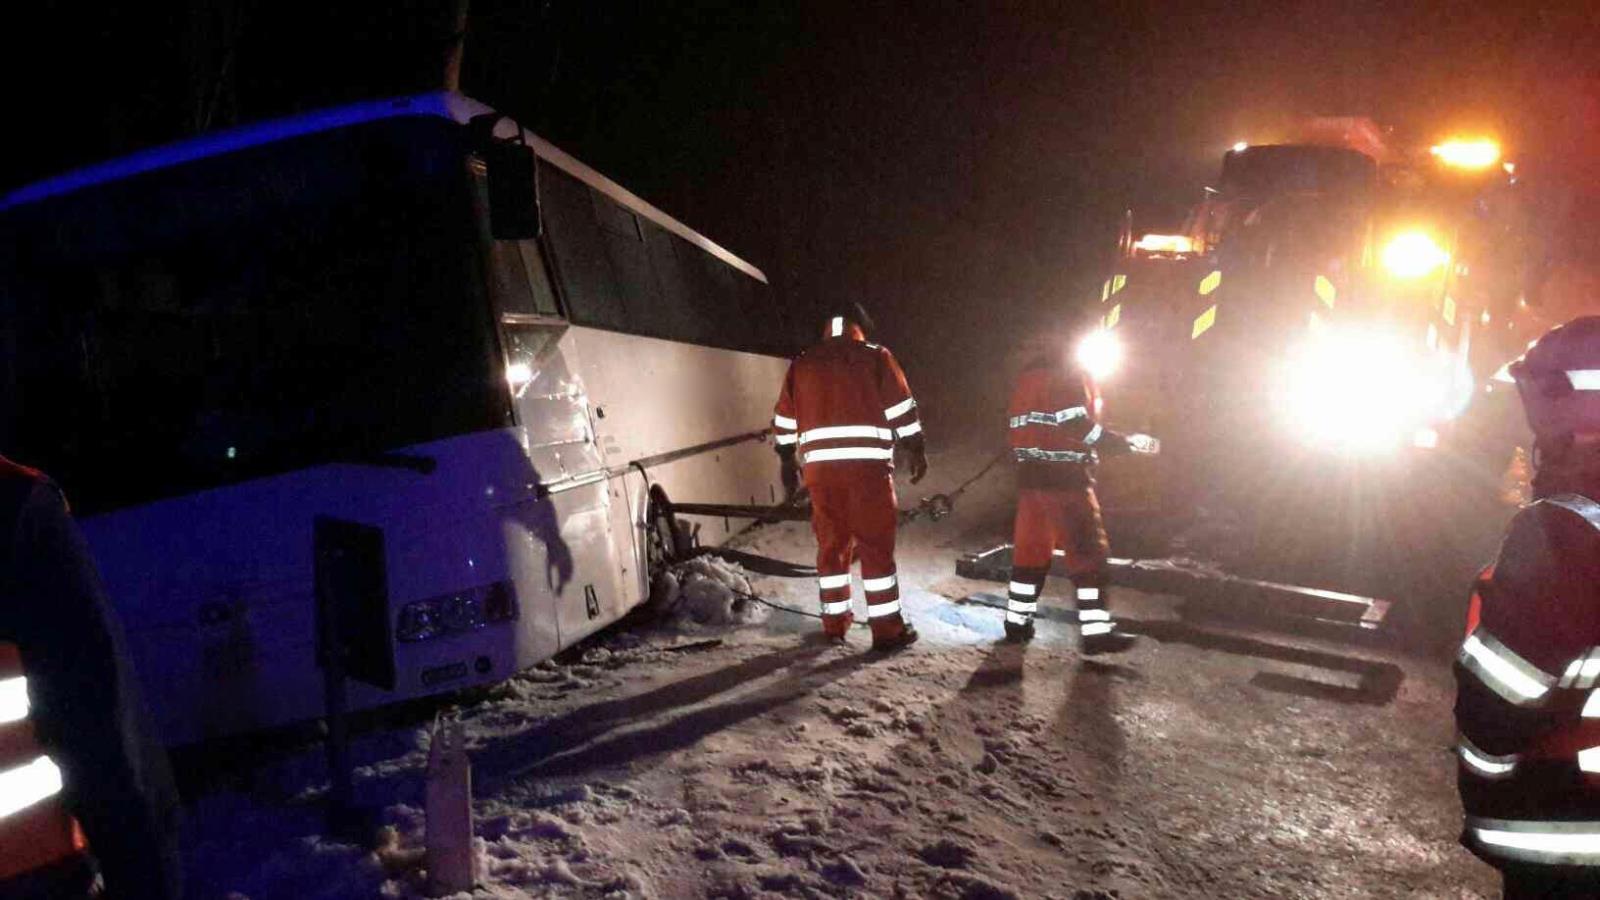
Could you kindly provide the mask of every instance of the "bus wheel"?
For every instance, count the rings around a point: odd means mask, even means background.
[[[676,517],[672,510],[670,501],[664,489],[659,484],[650,486],[648,508],[646,520],[647,554],[649,574],[652,579],[684,558],[684,544]]]

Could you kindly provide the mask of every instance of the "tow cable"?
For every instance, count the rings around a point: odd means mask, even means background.
[[[748,518],[763,523],[810,520],[810,511],[802,505],[759,506],[677,503],[670,500],[659,485],[651,485],[652,518],[661,517],[666,527],[676,532],[676,514]],[[814,567],[736,549],[720,547],[692,547],[677,558],[668,560],[669,564],[701,556],[712,555],[742,566],[755,573],[780,578],[809,578],[817,576]],[[1002,450],[989,459],[978,471],[949,492],[936,493],[921,500],[915,508],[899,511],[899,522],[908,523],[923,518],[937,522],[951,514],[958,499],[1010,454],[1008,450]],[[784,613],[819,620],[821,615],[780,604],[754,594],[732,589],[734,596]],[[852,627],[863,628],[870,627],[866,621],[856,621]]]
[[[925,516],[932,521],[939,521],[952,513],[956,501],[973,485],[984,477],[1002,460],[1010,454],[1010,450],[1000,450],[983,467],[952,491],[948,493],[937,493],[925,498],[913,509],[900,511],[900,521],[909,522]]]

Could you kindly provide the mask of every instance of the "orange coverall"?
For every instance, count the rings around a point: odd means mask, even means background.
[[[824,632],[842,638],[853,621],[850,572],[852,561],[859,557],[869,623],[875,642],[893,639],[904,630],[894,558],[898,508],[892,476],[895,441],[920,440],[921,422],[903,372],[888,348],[866,342],[860,328],[847,319],[833,318],[824,340],[801,355],[789,367],[774,414],[774,435],[779,448],[795,447],[811,499],[813,529],[818,543],[817,572]]]
[[[1109,548],[1089,468],[1096,460],[1094,446],[1104,440],[1123,440],[1097,423],[1099,397],[1091,379],[1083,371],[1066,368],[1043,356],[1027,365],[1017,380],[1008,410],[1010,443],[1018,463],[1018,497],[1013,540],[1013,569],[1008,591],[1007,624],[1024,628],[1030,625],[1054,555],[1062,555],[1076,590],[1078,626],[1084,638],[1111,633],[1115,626],[1105,606],[1105,566]]]

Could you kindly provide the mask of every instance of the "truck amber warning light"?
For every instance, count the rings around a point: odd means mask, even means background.
[[[1157,255],[1186,255],[1194,252],[1194,243],[1192,238],[1186,235],[1160,234],[1144,234],[1134,245],[1135,250],[1148,254]]]

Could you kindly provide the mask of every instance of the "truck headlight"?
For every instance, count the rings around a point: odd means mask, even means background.
[[[1454,168],[1469,170],[1481,170],[1489,168],[1499,161],[1501,156],[1501,148],[1496,141],[1480,138],[1476,139],[1454,139],[1445,141],[1430,148],[1430,152],[1441,164]]]
[[[1383,266],[1394,276],[1405,279],[1421,278],[1429,275],[1445,265],[1451,256],[1427,234],[1420,231],[1407,231],[1394,237],[1385,245],[1381,255]]]
[[[1098,329],[1085,336],[1078,344],[1075,354],[1077,363],[1097,381],[1106,379],[1120,368],[1123,355],[1123,350],[1120,340],[1108,330]]]
[[[1355,452],[1373,452],[1391,449],[1411,440],[1417,432],[1448,415],[1450,372],[1437,359],[1391,334],[1361,330],[1329,330],[1313,336],[1290,353],[1283,367],[1276,400],[1279,410],[1297,434],[1317,444]]]

